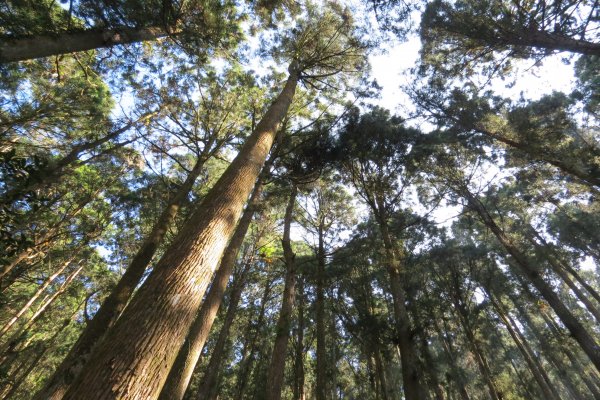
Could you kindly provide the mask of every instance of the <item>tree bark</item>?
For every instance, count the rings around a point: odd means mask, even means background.
[[[208,337],[215,318],[222,302],[226,287],[232,273],[240,249],[252,220],[260,196],[262,185],[260,178],[257,183],[248,205],[224,254],[207,295],[179,353],[159,397],[164,400],[181,400],[184,395],[205,343]]]
[[[284,292],[283,290],[282,301],[276,328],[276,335],[273,347],[271,359],[267,375],[266,390],[266,400],[280,400],[285,368],[285,362],[290,331],[291,319],[294,306],[294,296],[296,280],[295,255],[291,246],[290,231],[297,191],[297,187],[293,184],[286,209],[284,220],[284,229],[282,241],[286,270]]]
[[[75,32],[64,33],[52,36],[36,36],[27,38],[7,39],[0,40],[0,64],[84,51],[138,42],[155,40],[169,35],[168,31],[162,27],[131,28],[127,27],[109,29],[92,29]]]
[[[305,389],[304,350],[304,331],[305,327],[304,308],[305,299],[304,286],[304,280],[301,276],[298,282],[297,299],[298,297],[298,304],[297,308],[298,312],[297,343],[295,354],[295,368],[294,366],[295,376],[294,400],[305,400]]]
[[[169,228],[175,219],[182,204],[189,194],[197,178],[202,171],[206,160],[200,157],[180,187],[162,212],[149,234],[144,241],[116,286],[105,300],[79,337],[77,341],[63,361],[41,391],[36,394],[34,400],[58,400],[62,398],[71,384],[88,360],[95,346],[115,323],[125,308],[135,289],[139,285],[144,273],[162,242]]]
[[[232,288],[227,311],[224,319],[223,324],[216,342],[198,393],[195,397],[200,400],[214,399],[218,392],[218,380],[220,369],[225,353],[226,344],[230,329],[235,317],[240,299],[245,285],[246,276],[252,264],[252,260],[248,260],[245,264],[242,271],[234,283]],[[169,393],[165,393],[164,400],[176,399],[165,396]]]
[[[238,154],[186,223],[115,325],[100,344],[95,349],[84,369],[66,394],[65,399],[85,399],[89,393],[94,393],[97,400],[124,398],[154,399],[158,396],[171,367],[194,319],[211,276],[235,228],[237,221],[268,155],[279,127],[293,99],[299,76],[294,63],[289,67],[290,75],[283,90],[271,105],[253,133],[249,136]]]

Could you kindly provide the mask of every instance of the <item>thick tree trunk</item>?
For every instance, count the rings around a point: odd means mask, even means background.
[[[483,204],[466,189],[459,192],[466,198],[471,208],[476,211],[482,221],[492,232],[496,237],[500,243],[513,258],[515,263],[548,303],[587,355],[598,370],[600,371],[600,348],[584,327],[564,304],[548,283],[544,280],[535,267],[530,264],[526,256],[516,247],[495,222],[491,215],[488,213]]]
[[[274,342],[270,363],[267,375],[266,390],[266,400],[280,400],[285,368],[285,362],[290,332],[291,321],[294,305],[294,298],[296,279],[295,255],[291,246],[290,231],[297,191],[297,187],[293,184],[286,209],[284,220],[284,229],[282,243],[286,268],[284,289],[282,297],[282,301],[276,328],[276,336]]]
[[[579,40],[556,33],[552,33],[532,28],[521,31],[520,34],[515,34],[503,37],[499,40],[509,45],[533,47],[543,49],[558,51],[563,51],[593,56],[600,56],[600,44],[583,40]]]
[[[238,219],[268,155],[279,127],[292,101],[298,81],[298,74],[294,63],[290,68],[290,75],[283,90],[269,108],[234,160],[191,216],[115,325],[100,344],[95,349],[88,362],[65,396],[66,399],[86,399],[89,393],[94,393],[96,400],[123,398],[155,399],[159,394],[180,348],[194,319],[209,281],[237,224]]]
[[[213,323],[222,302],[226,287],[234,268],[237,257],[253,217],[260,196],[262,185],[260,178],[257,183],[248,205],[224,254],[207,295],[179,353],[158,399],[169,400],[179,400],[183,398],[194,370],[210,332]]]
[[[244,266],[242,271],[235,281],[231,291],[228,308],[223,323],[222,327],[214,347],[199,390],[196,396],[198,400],[214,399],[218,392],[218,379],[221,365],[226,352],[226,343],[229,336],[229,332],[237,312],[239,301],[245,285],[246,276],[252,264],[252,260],[248,260]],[[175,400],[175,398],[170,398],[165,395],[164,400]]]
[[[121,278],[79,337],[77,341],[61,364],[42,390],[36,394],[35,400],[58,400],[62,398],[75,378],[86,363],[95,346],[103,336],[117,321],[143,276],[156,251],[163,241],[169,228],[175,219],[181,205],[188,196],[197,178],[203,169],[205,159],[198,158],[195,165],[162,212],[152,229]]]
[[[318,228],[317,272],[316,275],[316,339],[317,343],[316,356],[316,385],[315,396],[316,400],[326,400],[326,380],[327,370],[326,347],[324,293],[325,289],[324,284],[325,267],[326,259],[324,247],[324,228],[322,222]]]
[[[27,38],[11,39],[3,39],[0,43],[0,64],[71,53],[91,50],[138,42],[155,40],[159,38],[168,36],[168,31],[161,27],[131,28],[125,27],[102,30],[93,29],[76,32],[64,33],[52,36],[36,36]]]

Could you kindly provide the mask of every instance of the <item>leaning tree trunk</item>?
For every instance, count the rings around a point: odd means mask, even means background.
[[[71,32],[54,35],[41,36],[13,39],[1,39],[0,44],[0,64],[38,58],[97,49],[138,42],[155,40],[170,35],[164,27],[155,27],[137,28],[121,27],[109,29],[92,29],[75,32]]]
[[[164,209],[152,229],[114,289],[110,293],[92,319],[87,325],[66,357],[41,391],[37,393],[35,400],[58,400],[62,398],[81,369],[86,363],[95,346],[103,336],[117,321],[151,261],[175,218],[182,204],[189,194],[197,178],[202,171],[205,162],[205,158],[199,157],[186,179]]]
[[[285,87],[269,108],[238,154],[186,223],[115,325],[100,344],[95,349],[84,369],[66,394],[64,399],[84,399],[92,392],[98,400],[121,398],[155,399],[159,394],[197,312],[208,283],[237,224],[238,219],[272,146],[277,131],[293,99],[299,75],[293,62]]]
[[[259,178],[248,205],[224,254],[207,295],[179,353],[159,397],[164,400],[173,400],[182,399],[188,386],[190,380],[221,304],[227,284],[232,273],[236,259],[249,227],[260,196],[262,185]]]
[[[500,243],[513,258],[515,260],[515,264],[540,293],[557,315],[590,359],[596,368],[600,371],[600,348],[593,338],[584,327],[566,306],[554,291],[552,287],[545,281],[535,267],[531,265],[524,253],[519,250],[505,233],[499,227],[479,199],[472,195],[468,189],[460,190],[460,194],[464,196],[472,209],[476,211],[482,221],[492,232],[496,237]]]
[[[237,312],[238,306],[245,284],[246,276],[252,264],[252,260],[248,260],[245,264],[240,274],[237,278],[232,288],[228,308],[220,331],[216,342],[198,393],[195,397],[200,400],[214,399],[218,392],[218,378],[222,362],[225,355],[225,349],[227,340],[229,336],[229,332]],[[177,399],[168,397],[160,393],[165,400]]]
[[[291,320],[294,304],[294,296],[296,279],[295,260],[295,255],[291,246],[290,231],[295,201],[297,193],[297,188],[293,184],[284,218],[284,231],[282,241],[286,270],[284,291],[283,291],[281,307],[276,327],[276,335],[273,347],[270,365],[267,373],[266,392],[266,400],[280,400],[285,368],[285,361],[290,331]]]

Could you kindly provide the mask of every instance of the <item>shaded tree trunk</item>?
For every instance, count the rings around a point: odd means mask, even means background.
[[[14,39],[3,39],[0,43],[0,63],[6,63],[84,51],[138,42],[155,40],[170,35],[164,27],[153,27],[137,28],[121,27],[110,29],[92,29],[75,32],[71,32],[50,36],[38,36]]]
[[[227,284],[233,271],[237,256],[242,245],[250,224],[259,199],[262,187],[261,179],[259,178],[248,205],[224,254],[207,295],[179,353],[158,399],[171,400],[182,399],[188,386],[190,380],[221,304]]]
[[[279,315],[276,327],[276,336],[274,342],[270,363],[267,375],[266,390],[266,400],[280,400],[285,368],[285,362],[290,332],[291,321],[294,305],[294,298],[296,279],[295,254],[291,246],[290,231],[297,191],[297,187],[293,184],[291,191],[285,213],[284,222],[284,229],[282,241],[282,245],[286,269],[285,278],[285,283]]]
[[[246,275],[252,264],[252,260],[248,260],[233,285],[230,296],[228,308],[224,319],[222,327],[215,345],[199,390],[196,398],[200,400],[213,399],[218,392],[218,380],[220,369],[225,353],[226,343],[229,336],[229,332],[237,312],[239,301],[245,285]],[[164,400],[171,400],[165,394]]]
[[[253,133],[249,136],[235,158],[186,223],[117,322],[104,339],[95,349],[84,369],[65,395],[65,399],[85,399],[88,393],[94,393],[97,400],[112,399],[122,397],[146,399],[155,399],[159,394],[180,348],[194,319],[209,281],[237,224],[238,219],[261,170],[273,143],[277,131],[291,104],[298,81],[298,72],[292,63],[289,77],[282,91],[271,105]]]
[[[318,234],[317,264],[316,283],[316,300],[315,304],[316,310],[316,339],[317,343],[316,356],[316,383],[315,396],[316,400],[326,400],[327,396],[326,381],[327,367],[325,323],[324,290],[325,292],[324,281],[326,257],[324,247],[324,229],[322,221],[317,228]]]
[[[545,281],[535,267],[530,264],[526,257],[512,242],[504,233],[496,223],[492,217],[487,211],[481,201],[471,194],[467,188],[459,191],[467,200],[471,208],[476,211],[482,221],[492,232],[496,237],[500,243],[513,258],[521,271],[530,281],[552,308],[577,342],[588,356],[597,369],[600,371],[600,348],[584,327],[571,312],[560,299],[549,284]]]
[[[304,286],[304,277],[299,277],[297,294],[298,302],[297,308],[298,314],[297,339],[297,345],[295,355],[295,375],[294,398],[296,400],[305,400],[305,381],[304,358],[304,331],[305,327],[304,308],[305,299]]]
[[[251,333],[252,323],[250,322],[247,332],[249,332],[247,336],[248,340],[244,347],[243,357],[241,361],[241,369],[239,373],[237,388],[236,400],[243,400],[254,360],[254,355],[258,348],[260,330],[263,325],[266,311],[266,306],[272,290],[271,281],[266,283],[262,298],[259,313],[255,325],[254,333]]]

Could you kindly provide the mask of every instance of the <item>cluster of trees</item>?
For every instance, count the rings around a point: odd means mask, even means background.
[[[4,399],[379,399],[600,399],[600,209],[598,205],[600,186],[600,15],[595,1],[424,1],[411,4],[393,0],[349,6],[278,1],[241,3],[217,0],[104,0],[100,1],[8,0],[0,9],[0,396]],[[369,80],[367,55],[379,45],[372,37],[405,36],[419,10],[422,48],[411,86],[404,88],[414,103],[414,115],[397,116],[373,104],[378,87]],[[483,82],[513,79],[513,67],[522,62],[534,67],[556,53],[573,65],[578,88],[571,93],[553,92],[538,98],[504,99]],[[260,66],[258,73],[243,66],[249,61]],[[367,23],[378,18],[381,32]]]

